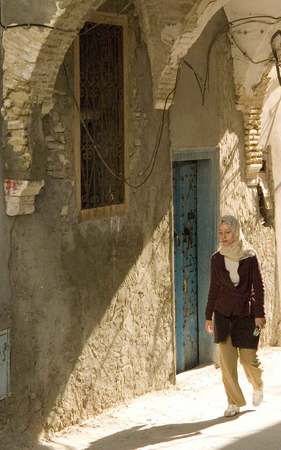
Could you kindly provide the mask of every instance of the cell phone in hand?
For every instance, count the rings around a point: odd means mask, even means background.
[[[254,331],[253,332],[253,336],[254,336],[256,337],[260,335],[261,329],[259,327],[255,327]]]

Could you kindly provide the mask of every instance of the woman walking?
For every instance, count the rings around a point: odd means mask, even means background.
[[[219,347],[219,357],[223,383],[228,401],[228,406],[223,415],[228,416],[233,416],[239,413],[240,409],[246,402],[238,381],[237,364],[239,358],[247,377],[253,388],[253,405],[257,406],[263,401],[263,393],[262,370],[257,355],[260,330],[265,326],[264,301],[264,287],[255,250],[251,247],[242,234],[239,223],[235,217],[228,215],[221,218],[219,228],[220,247],[211,260],[211,279],[207,306],[205,327],[207,332],[213,334],[215,342]]]

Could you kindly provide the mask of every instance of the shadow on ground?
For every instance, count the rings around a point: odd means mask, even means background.
[[[166,443],[195,436],[200,434],[201,430],[230,421],[236,420],[239,416],[237,416],[230,418],[220,417],[215,419],[204,421],[190,423],[170,424],[145,428],[148,425],[139,425],[110,435],[91,443],[85,450],[112,450],[116,449],[121,450],[136,450],[150,445],[154,445],[162,443]],[[41,445],[35,449],[37,450],[50,450],[50,447]],[[71,446],[63,445],[59,449],[68,450],[74,450]],[[252,411],[248,410],[240,414],[240,416]]]
[[[201,430],[226,422],[237,419],[238,415],[231,418],[220,417],[215,419],[191,423],[173,424],[164,425],[151,427],[152,428],[143,428],[143,426],[137,426],[130,429],[119,432],[94,442],[89,446],[87,450],[114,450],[117,440],[118,444],[118,448],[124,450],[137,450],[138,448],[150,445],[182,439],[199,435]]]

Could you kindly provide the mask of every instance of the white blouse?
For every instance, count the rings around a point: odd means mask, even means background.
[[[240,278],[238,272],[239,265],[239,261],[233,261],[226,257],[224,257],[225,262],[225,266],[228,272],[229,272],[230,278],[235,287],[236,286],[239,284]]]

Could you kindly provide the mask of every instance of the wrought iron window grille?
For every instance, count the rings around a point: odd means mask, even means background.
[[[124,177],[124,79],[123,30],[122,26],[109,24],[101,24],[94,28],[95,23],[87,22],[81,31],[79,51],[80,55],[80,114],[104,159],[113,170],[121,179],[115,177],[107,171],[95,150],[93,144],[83,126],[80,126],[81,180],[81,209],[87,209],[122,204],[125,196]]]

